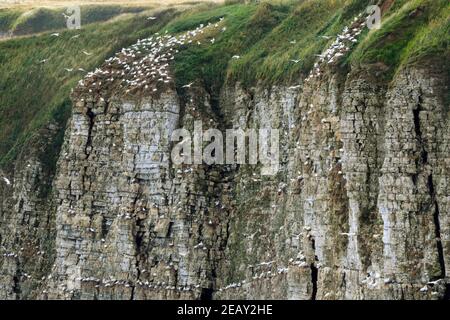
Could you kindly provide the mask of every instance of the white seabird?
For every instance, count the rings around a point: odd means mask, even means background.
[[[195,82],[192,82],[188,84],[182,86],[182,88],[190,88],[193,84]]]
[[[9,186],[10,184],[11,186],[11,183],[9,179],[5,177],[3,177],[4,182]]]

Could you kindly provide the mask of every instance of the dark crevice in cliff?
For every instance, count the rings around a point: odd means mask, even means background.
[[[134,300],[135,296],[135,290],[136,286],[133,281],[133,283],[130,284],[131,289],[130,300]],[[140,276],[139,261],[139,260],[136,255],[136,263],[135,265],[137,273],[136,279],[139,280]]]
[[[204,301],[208,301],[212,300],[214,290],[209,288],[202,288],[200,299],[200,300]]]
[[[135,292],[135,285],[132,284],[131,287],[131,291],[130,300],[134,300]]]
[[[89,124],[87,140],[85,148],[86,161],[88,159],[90,155],[90,151],[88,150],[92,145],[92,132],[94,124],[95,116],[90,107],[86,113],[88,117]]]
[[[347,286],[346,279],[346,273],[343,273],[342,278],[342,280],[339,287],[344,290],[345,290],[346,286]]]
[[[19,270],[16,275],[13,276],[13,285],[12,290],[16,295],[16,297],[20,297],[21,292],[20,288],[20,284],[19,275],[18,277]]]
[[[436,197],[433,179],[431,173],[428,177],[427,183],[431,198],[432,204],[434,207],[433,216],[435,227],[436,247],[437,245],[438,256],[441,273],[438,278],[438,279],[446,277],[446,269],[444,255],[443,248],[441,240],[441,230],[439,216],[440,216],[438,203]]]
[[[420,120],[420,116],[421,108],[419,104],[413,111],[413,116],[415,133],[417,138],[420,140],[421,138],[421,133]]]
[[[316,300],[317,292],[318,273],[318,269],[313,262],[310,266],[311,270],[312,288],[311,300]]]
[[[137,208],[138,200],[142,198],[142,194],[141,185],[139,185],[139,189],[136,194],[133,200],[132,206],[133,212],[136,216],[135,227],[135,240],[134,238],[136,254],[135,258],[136,280],[140,280],[141,272],[139,264],[141,260],[141,256],[143,259],[144,251],[144,247],[145,223],[145,219],[139,217],[139,214],[136,214]],[[130,286],[131,286],[131,291],[130,300],[134,300],[135,294],[135,290],[136,286],[133,282]]]
[[[405,300],[405,296],[404,287],[402,286],[400,286],[400,300]]]
[[[426,164],[428,161],[428,154],[425,148],[422,137],[422,133],[420,121],[420,113],[422,110],[420,103],[417,108],[413,110],[414,125],[416,137],[417,141],[418,139],[419,146],[421,150],[420,152],[420,156],[418,160],[421,161],[422,164]],[[421,103],[421,99],[419,96],[419,100]],[[415,163],[419,164],[418,162]]]
[[[310,239],[311,243],[311,247],[313,255],[313,261],[310,265],[311,274],[312,290],[311,296],[310,300],[316,300],[317,293],[318,287],[317,289],[318,279],[318,269],[315,263],[318,259],[315,253],[316,247],[315,240],[313,237]]]
[[[414,109],[413,110],[413,118],[415,135],[418,143],[418,147],[421,149],[420,156],[415,158],[415,164],[417,172],[416,173],[412,175],[412,180],[415,187],[417,188],[417,185],[419,173],[419,168],[421,163],[421,161],[423,165],[423,160],[428,158],[424,156],[424,149],[422,140],[422,136],[420,124],[420,116],[421,108],[420,104]]]

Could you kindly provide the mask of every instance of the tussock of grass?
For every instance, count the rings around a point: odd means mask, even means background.
[[[447,6],[445,7],[435,16],[431,13],[431,18],[426,25],[417,32],[412,40],[410,41],[405,49],[402,59],[405,63],[419,62],[426,57],[433,56],[439,56],[447,59],[447,64],[450,57],[450,3],[447,2]]]

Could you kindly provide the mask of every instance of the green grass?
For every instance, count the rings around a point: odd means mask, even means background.
[[[48,31],[54,31],[66,28],[66,21],[63,15],[67,8],[49,9],[51,8],[35,8],[30,10],[16,9],[4,9],[0,10],[0,31],[11,31],[16,35],[28,35]],[[138,13],[151,8],[149,7],[126,7],[115,5],[87,5],[81,7],[81,24],[84,25],[105,21],[122,14],[129,13]]]
[[[156,22],[150,21],[141,16],[136,16],[109,23],[88,26],[80,30],[64,30],[59,37],[52,37],[48,34],[8,40],[0,43],[0,165],[5,165],[13,160],[21,149],[37,130],[53,119],[63,124],[68,115],[70,90],[86,73],[77,71],[67,72],[65,68],[92,70],[106,59],[122,48],[133,44],[137,39],[149,36],[160,29],[176,15],[176,10],[172,9],[162,13]],[[83,55],[83,50],[90,52],[91,56]],[[75,34],[80,34],[79,38],[71,39]],[[48,59],[47,63],[38,63],[44,59]]]
[[[354,17],[365,10],[367,6],[378,2],[369,0],[325,0],[321,1],[305,0],[287,4],[290,8],[288,15],[260,40],[243,53],[241,59],[230,62],[227,71],[227,80],[231,82],[238,81],[249,87],[258,83],[264,85],[293,83],[307,74],[311,69],[316,59],[315,55],[323,51],[344,28],[351,23]],[[399,0],[394,2],[383,18],[382,29],[371,31],[366,29],[360,37],[363,41],[358,44],[351,55],[345,57],[341,65],[343,67],[350,64],[356,67],[368,64],[381,63],[387,66],[386,79],[391,79],[399,68],[414,61],[419,62],[431,56],[439,56],[448,61],[449,23],[449,2],[445,0]],[[322,39],[322,35],[331,36],[332,40]],[[410,16],[418,8],[420,15]],[[302,60],[297,64],[293,63],[292,59]]]
[[[436,9],[431,12],[430,17],[425,23],[423,27],[415,33],[415,35],[405,49],[401,60],[405,63],[419,62],[424,58],[434,56],[445,57],[447,61],[450,57],[449,47],[450,49],[450,3],[446,1],[446,7],[444,4],[445,1],[441,1],[441,7],[436,10]]]
[[[11,30],[12,26],[21,14],[22,13],[18,10],[4,9],[0,9],[0,33],[5,33]]]

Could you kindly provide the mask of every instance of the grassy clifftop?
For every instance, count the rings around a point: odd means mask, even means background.
[[[100,15],[92,14],[92,23],[79,30],[64,30],[59,37],[53,37],[48,33],[0,41],[0,166],[4,166],[11,162],[39,128],[52,120],[64,123],[70,113],[69,91],[86,73],[79,68],[87,71],[92,70],[116,51],[156,32],[179,33],[209,22],[215,23],[224,16],[223,29],[209,36],[214,38],[213,44],[209,39],[202,44],[189,46],[178,54],[173,65],[178,87],[199,78],[213,92],[217,92],[225,82],[239,81],[245,85],[295,84],[309,72],[319,54],[332,43],[337,34],[370,4],[379,2],[368,0],[306,0],[298,1],[280,0],[248,4],[237,1],[229,1],[225,4],[201,4],[184,11],[174,8],[158,13],[133,14],[108,22],[99,22],[119,13],[116,9],[104,12]],[[341,66],[360,66],[382,63],[385,67],[388,81],[402,66],[438,58],[446,69],[449,65],[450,3],[446,0],[385,0],[383,8],[383,21],[381,30],[366,30],[361,34],[359,42],[348,56],[342,60]],[[27,25],[35,32],[48,29],[50,22],[44,27],[29,20],[20,23],[22,12],[15,10],[0,10],[0,31]],[[159,15],[157,20],[147,20],[148,15]],[[291,60],[300,60],[297,64]]]
[[[356,48],[351,57],[351,62],[355,64],[374,63],[382,63],[390,68],[391,73],[395,72],[398,68],[410,64],[424,62],[427,58],[438,57],[442,58],[443,65],[448,67],[450,36],[450,2],[443,0],[412,0],[408,1],[402,0],[395,3],[385,15],[381,29],[368,33],[361,44]]]

